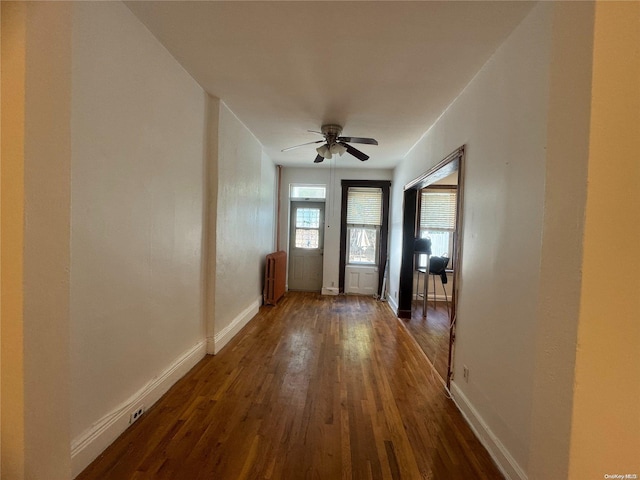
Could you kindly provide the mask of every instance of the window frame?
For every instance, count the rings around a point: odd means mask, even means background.
[[[385,266],[387,261],[388,243],[389,203],[391,181],[387,180],[341,180],[342,191],[341,214],[340,247],[339,266],[339,291],[344,293],[345,281],[345,275],[347,244],[347,226],[346,219],[348,191],[349,187],[369,187],[382,189],[382,224],[380,230],[378,261],[378,296],[382,291]]]
[[[289,183],[289,202],[295,201],[296,202],[302,201],[321,202],[326,202],[327,186],[324,184],[311,184],[293,183]],[[293,191],[297,188],[308,188],[312,189],[315,188],[322,189],[324,193],[322,197],[316,196],[318,197],[304,197],[294,196]]]
[[[347,190],[347,238],[346,265],[363,266],[379,266],[380,240],[380,229],[382,222],[382,211],[383,193],[381,187],[356,187],[350,186]],[[351,258],[352,247],[351,236],[354,229],[365,230],[373,230],[375,234],[373,257],[373,261],[353,261]],[[350,206],[355,204],[350,202],[350,198],[357,198],[359,193],[369,198],[363,202],[355,203],[356,208],[352,211]],[[379,207],[379,211],[370,210],[375,201],[375,206]],[[350,220],[362,220],[363,223],[356,222],[349,223]],[[375,200],[370,199],[375,195]],[[375,215],[371,214],[375,211]]]

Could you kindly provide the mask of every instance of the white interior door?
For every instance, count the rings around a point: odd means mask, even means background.
[[[292,202],[291,207],[289,261],[289,273],[288,286],[289,290],[308,291],[321,291],[322,286],[323,256],[324,210],[324,203],[318,202]]]

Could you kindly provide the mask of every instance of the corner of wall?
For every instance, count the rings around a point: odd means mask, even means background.
[[[535,345],[533,391],[531,419],[531,437],[527,470],[530,478],[567,478],[571,435],[577,330],[579,314],[583,238],[587,182],[587,161],[589,154],[589,127],[591,92],[594,2],[558,2],[553,4],[553,16],[549,87],[544,205]]]
[[[224,328],[218,332],[213,337],[209,336],[207,338],[207,352],[211,354],[218,354],[226,344],[246,325],[252,320],[254,316],[258,314],[260,305],[262,304],[262,296],[260,296],[250,304],[239,314]]]
[[[69,362],[70,256],[69,244],[70,228],[71,141],[71,5],[66,3],[30,2],[2,2],[1,79],[2,108],[1,217],[2,241],[1,273],[2,293],[1,351],[2,425],[0,432],[3,478],[68,478],[71,468],[70,455],[69,388],[70,374]]]
[[[640,473],[640,357],[637,346],[640,339],[639,301],[640,283],[637,268],[640,264],[640,224],[634,220],[640,210],[640,165],[638,161],[640,140],[640,2],[596,2],[595,7],[587,188],[581,274],[582,278],[576,352],[569,466],[569,479],[602,478],[636,478]],[[622,260],[622,268],[611,268],[611,253]]]
[[[397,316],[398,312],[398,307],[396,299],[392,296],[388,296],[387,301],[388,305],[395,315]]]
[[[203,302],[203,313],[205,328],[207,354],[211,354],[215,352],[213,339],[215,334],[215,299],[216,277],[216,238],[217,210],[219,139],[220,99],[207,94],[206,103],[207,116],[205,129],[207,137],[206,145],[204,199],[205,203],[203,214],[203,237],[204,241],[203,270],[203,290],[205,298]]]

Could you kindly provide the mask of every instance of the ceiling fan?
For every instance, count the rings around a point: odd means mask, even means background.
[[[378,142],[372,138],[352,137],[340,136],[343,128],[339,125],[330,124],[322,126],[320,132],[309,130],[309,132],[319,134],[324,136],[324,140],[318,140],[286,148],[280,151],[284,152],[311,144],[326,143],[315,149],[318,154],[313,163],[321,163],[325,158],[331,159],[333,154],[343,155],[346,152],[354,156],[362,161],[367,161],[370,157],[347,143],[358,143],[363,144],[378,145]]]

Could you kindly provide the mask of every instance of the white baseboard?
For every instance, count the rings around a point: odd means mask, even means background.
[[[451,298],[450,296],[446,297],[442,294],[436,294],[436,301],[439,302],[444,302],[446,301],[451,302]],[[413,293],[413,300],[422,300],[422,294]],[[433,302],[433,293],[430,292],[428,295],[428,300],[429,302]]]
[[[334,296],[339,294],[339,289],[335,287],[323,287],[321,293],[323,295],[332,295]]]
[[[213,337],[207,337],[207,353],[212,354],[217,354],[259,311],[259,308],[262,304],[262,294],[246,308],[234,318],[232,322],[219,332],[215,333]]]
[[[398,306],[395,299],[391,296],[390,296],[386,299],[389,306],[395,315],[397,316],[398,312]]]
[[[475,434],[489,453],[498,467],[505,476],[507,480],[527,480],[527,476],[517,462],[502,443],[491,430],[458,386],[453,381],[451,384],[451,392],[456,405]]]
[[[81,472],[120,435],[129,427],[130,413],[136,408],[142,404],[147,410],[168,391],[170,387],[180,379],[206,355],[204,339],[185,352],[157,377],[151,380],[137,392],[114,410],[101,418],[82,434],[72,440],[71,447],[72,475],[74,479]]]

